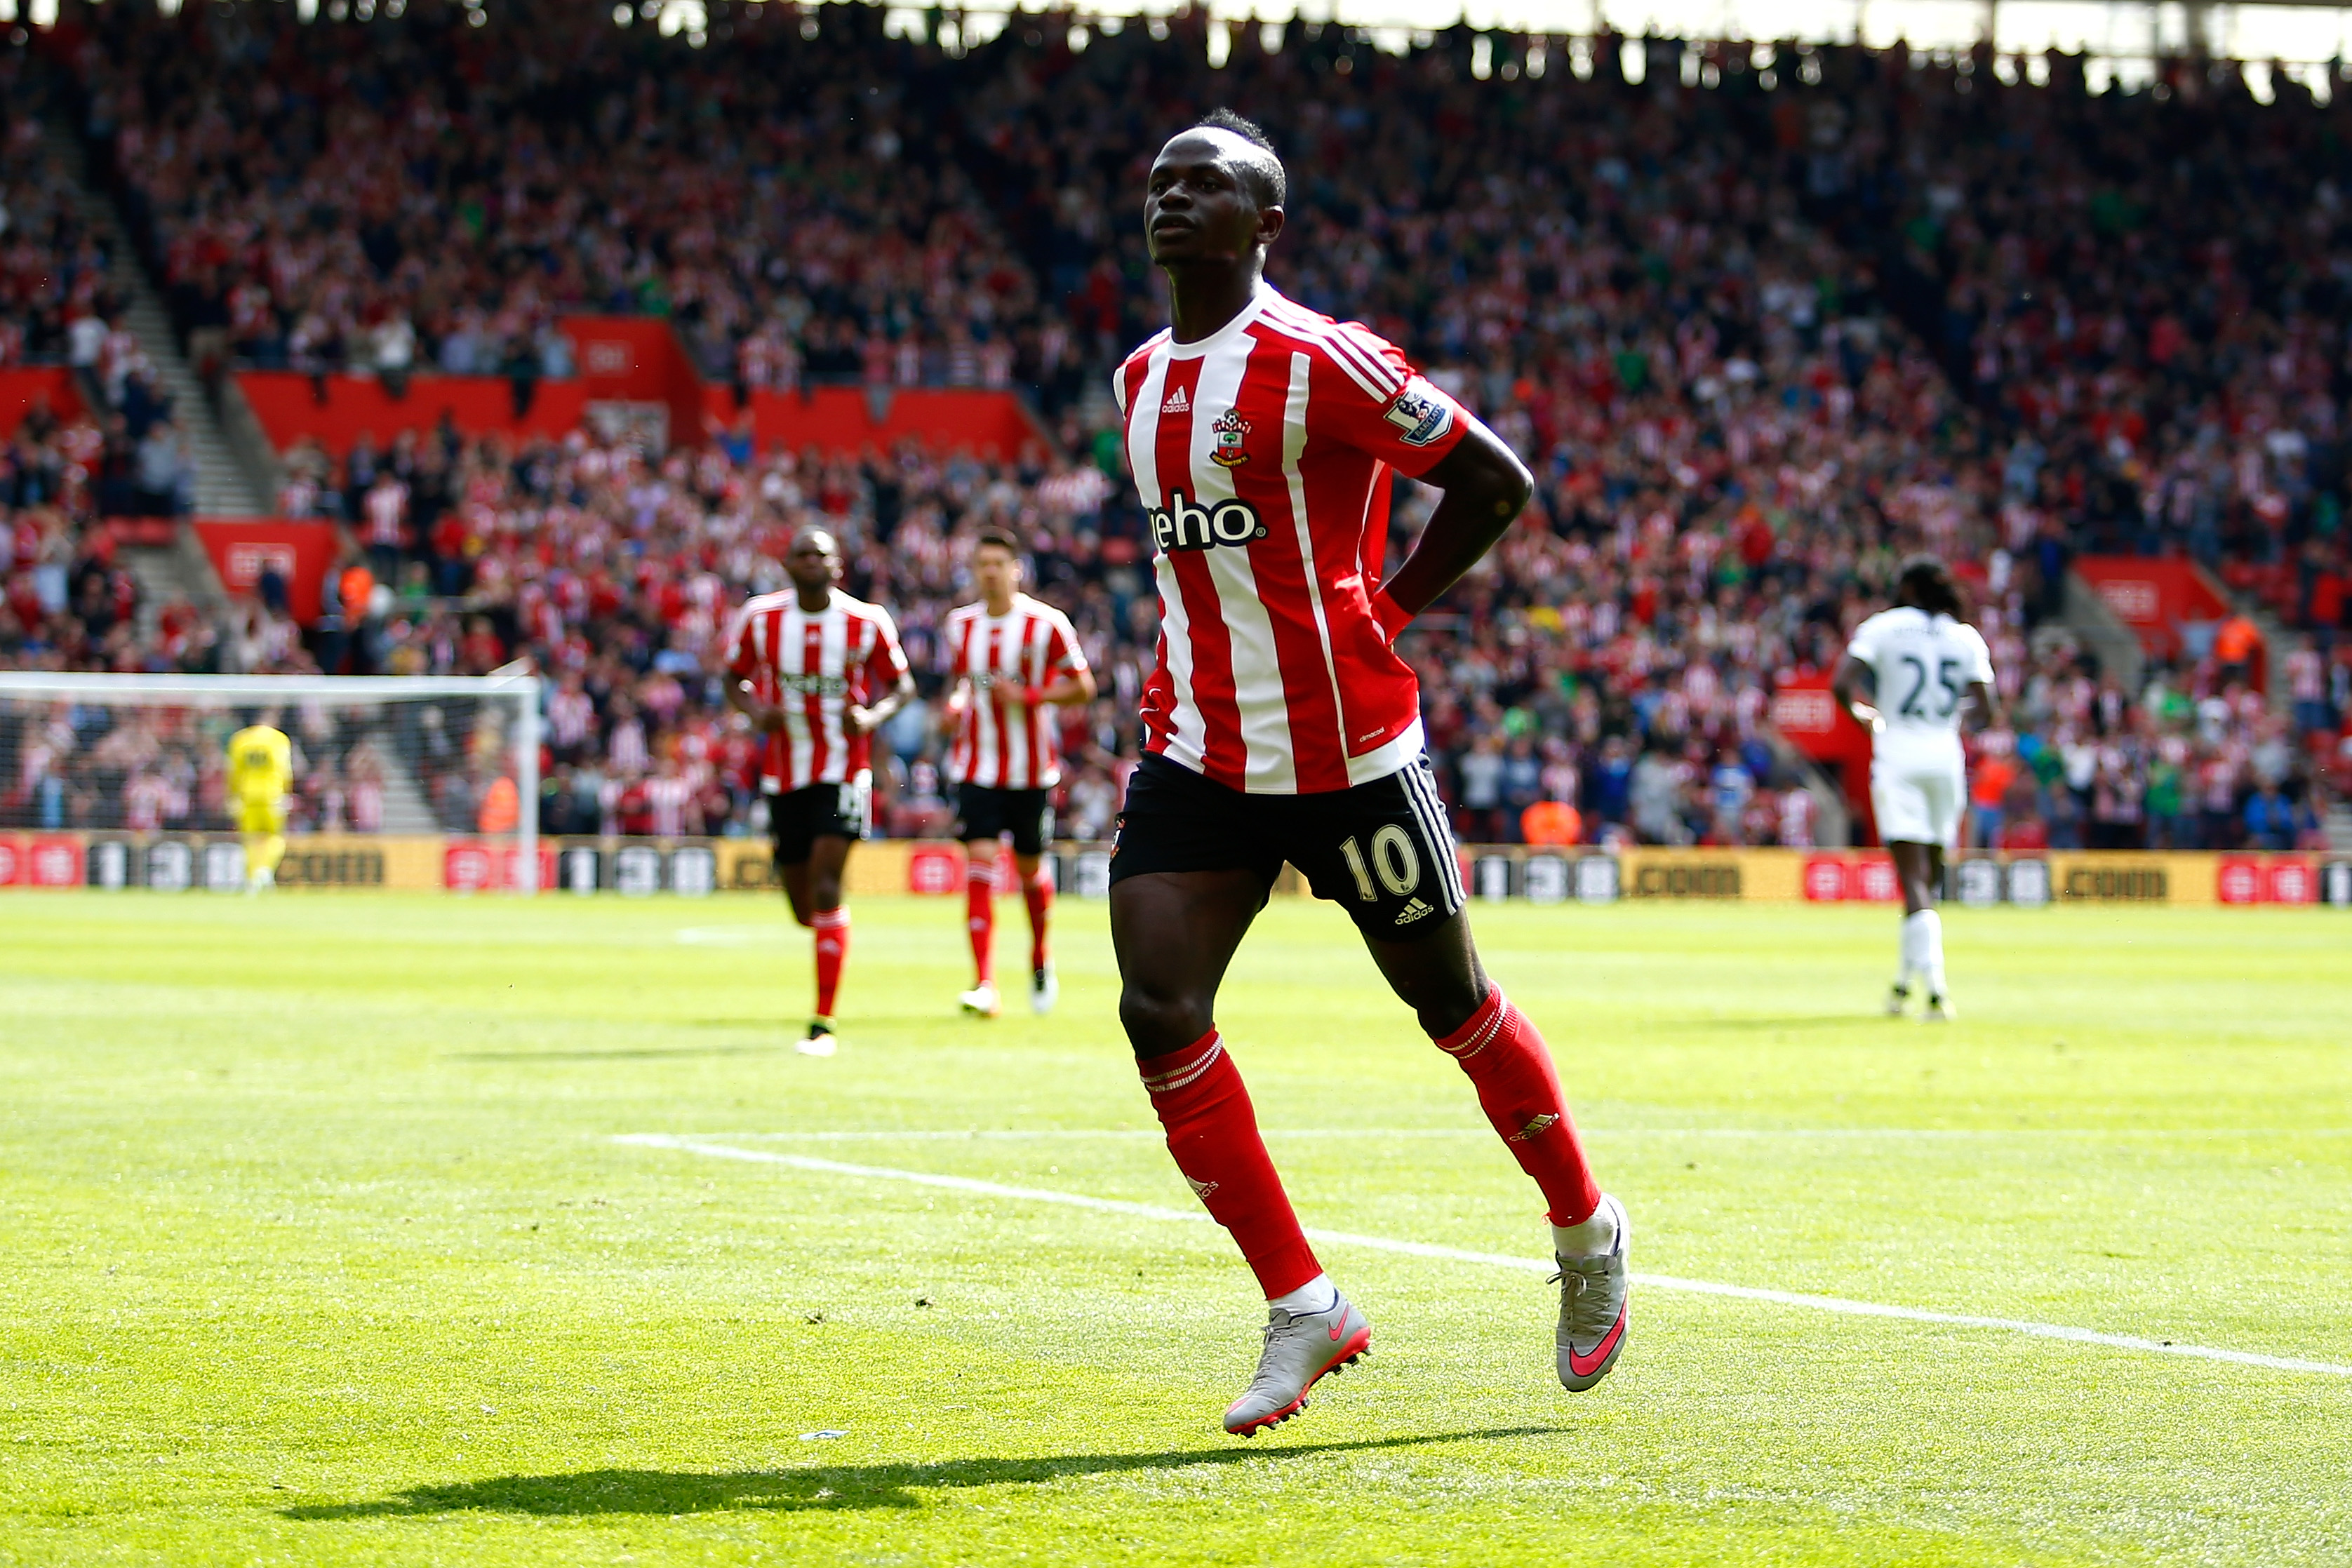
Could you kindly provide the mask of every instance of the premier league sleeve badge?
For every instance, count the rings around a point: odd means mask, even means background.
[[[1422,377],[1414,376],[1382,412],[1384,419],[1401,431],[1403,444],[1413,446],[1425,446],[1444,436],[1453,424],[1453,411],[1449,402]]]

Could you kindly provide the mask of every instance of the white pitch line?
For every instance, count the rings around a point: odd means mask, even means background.
[[[2352,1135],[2352,1128],[2260,1128],[2199,1129],[1801,1127],[1782,1128],[1682,1127],[1602,1127],[1580,1129],[1580,1136],[1599,1140],[1631,1138],[1698,1138],[1885,1141],[1966,1141],[2049,1138],[2123,1139],[2158,1137],[2168,1139],[2336,1138]],[[1164,1134],[1156,1128],[891,1129],[760,1132],[732,1131],[696,1135],[766,1142],[846,1143],[856,1142],[1029,1142],[1087,1139],[1160,1141]],[[1469,1138],[1486,1140],[1495,1136],[1489,1127],[1359,1128],[1265,1128],[1265,1137],[1387,1140]]]
[[[1956,1313],[1636,1272],[1630,1278],[1646,1288],[1713,1296],[1857,1316],[2017,1333],[2035,1337],[2294,1372],[2352,1378],[2352,1365],[2168,1342],[2050,1323]],[[776,1165],[819,1173],[888,1181],[1186,1224],[1212,1222],[1206,1212],[997,1183],[975,1178],[863,1165],[762,1150],[752,1150],[669,1134],[617,1134],[614,1142],[750,1163]],[[1548,1274],[1556,1267],[1550,1261],[1328,1229],[1303,1228],[1308,1239],[1407,1256],[1447,1260]]]

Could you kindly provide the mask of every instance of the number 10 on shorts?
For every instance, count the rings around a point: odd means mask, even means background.
[[[1376,871],[1381,883],[1392,896],[1405,896],[1418,885],[1421,873],[1417,852],[1408,834],[1394,823],[1383,826],[1372,836],[1369,865],[1357,836],[1350,836],[1340,844],[1340,852],[1363,903],[1373,903],[1379,898],[1372,879]]]

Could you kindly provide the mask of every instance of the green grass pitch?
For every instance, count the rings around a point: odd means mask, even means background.
[[[837,1059],[790,1052],[807,999],[806,941],[768,901],[96,894],[0,898],[0,1563],[1228,1563],[2314,1564],[2352,1562],[2352,1377],[1648,1288],[1616,1375],[1579,1397],[1552,1380],[1549,1291],[1538,1274],[1335,1244],[1324,1260],[1372,1318],[1377,1354],[1281,1430],[1245,1445],[1216,1427],[1254,1362],[1260,1304],[1214,1227],[617,1141],[636,1134],[1189,1210],[1118,1036],[1102,905],[1063,901],[1059,1012],[964,1021],[960,901],[859,903]],[[1475,912],[1491,968],[1549,1037],[1604,1179],[1634,1216],[1637,1270],[2332,1363],[2352,1364],[2352,923],[2338,912],[2074,908],[1947,914],[1959,1023],[1939,1030],[1875,1017],[1896,935],[1885,909],[1634,905]],[[1533,1193],[1481,1122],[1466,1084],[1386,995],[1336,910],[1277,900],[1238,959],[1221,1018],[1307,1225],[1533,1258],[1542,1236]],[[1025,941],[1017,905],[1000,906],[1000,942]]]

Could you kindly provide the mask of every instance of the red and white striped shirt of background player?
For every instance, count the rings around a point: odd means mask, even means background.
[[[646,780],[645,791],[655,836],[674,838],[684,835],[686,811],[698,792],[692,779],[666,771]]]
[[[970,681],[971,694],[961,714],[949,764],[951,780],[1000,789],[1050,789],[1060,779],[1056,710],[1027,704],[1024,690],[1049,686],[1061,677],[1084,672],[1088,666],[1071,622],[1059,610],[1024,594],[1016,594],[1011,611],[1003,618],[990,618],[984,603],[961,606],[946,618],[943,639],[952,681]]]
[[[1249,307],[1209,339],[1176,345],[1165,330],[1130,354],[1114,379],[1132,471],[1155,537],[1157,580],[1162,612],[1159,659],[1141,702],[1148,749],[1230,787],[1257,793],[1328,792],[1388,775],[1409,764],[1423,748],[1416,678],[1391,649],[1370,603],[1386,560],[1390,468],[1418,476],[1459,443],[1469,417],[1448,395],[1415,372],[1399,350],[1367,329],[1307,310],[1264,284]]]
[[[734,674],[752,681],[754,695],[782,709],[783,727],[769,737],[762,765],[762,788],[772,794],[817,784],[851,782],[869,773],[870,736],[848,736],[843,721],[849,704],[867,705],[896,686],[909,669],[888,612],[835,589],[824,612],[812,615],[801,608],[795,590],[753,597],[742,607],[729,638],[728,664]]]
[[[596,716],[593,699],[582,689],[561,688],[550,696],[547,706],[548,739],[554,747],[566,749],[584,746],[593,734]]]

